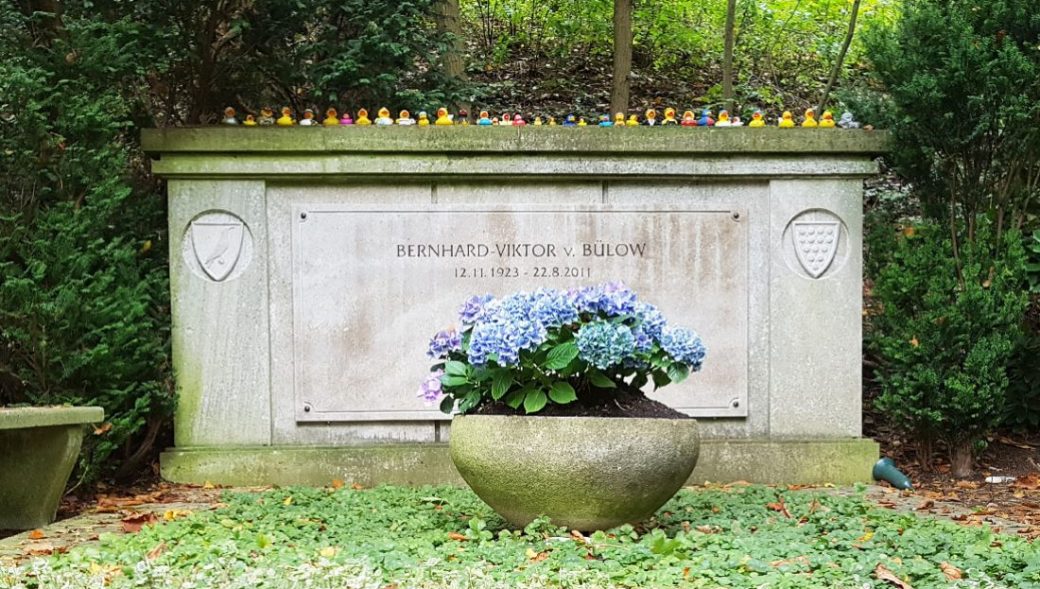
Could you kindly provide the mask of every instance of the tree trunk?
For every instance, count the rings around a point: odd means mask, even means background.
[[[934,471],[933,459],[934,447],[934,441],[930,438],[919,438],[916,442],[916,452],[918,460],[923,471],[930,472]]]
[[[965,441],[950,444],[950,457],[952,468],[952,475],[957,478],[966,478],[971,477],[973,473],[974,461],[973,445],[971,441]]]
[[[632,0],[614,0],[613,28],[614,58],[611,97],[611,114],[628,111],[630,90],[629,78],[631,73],[633,41],[632,28]]]
[[[733,100],[734,96],[733,85],[733,51],[735,39],[735,26],[736,6],[737,0],[728,0],[724,36],[723,83],[723,88],[724,108],[729,111],[733,110]]]
[[[830,93],[836,83],[841,71],[845,57],[854,37],[856,24],[861,0],[854,0],[851,12],[847,34],[842,47],[833,67],[829,77],[828,82],[821,96],[817,112],[822,114],[823,110],[828,102]]]
[[[436,12],[436,24],[438,33],[450,35],[451,38],[441,57],[444,76],[451,80],[463,83],[467,78],[465,70],[463,36],[461,25],[460,7],[459,0],[438,0]],[[454,103],[449,106],[454,110],[461,108],[468,109],[469,104]]]

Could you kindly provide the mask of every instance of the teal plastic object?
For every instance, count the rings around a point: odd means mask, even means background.
[[[896,467],[895,463],[889,457],[883,457],[873,466],[872,475],[875,480],[883,480],[888,482],[898,489],[907,490],[913,490],[910,479]]]

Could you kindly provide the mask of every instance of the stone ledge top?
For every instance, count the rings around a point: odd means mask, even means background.
[[[184,153],[266,154],[283,153],[381,153],[385,154],[444,153],[636,154],[641,155],[676,154],[809,154],[874,156],[887,152],[889,132],[839,129],[719,128],[706,129],[674,128],[639,128],[479,127],[471,125],[464,127],[301,127],[279,128],[213,127],[144,129],[141,137],[144,150],[153,155]]]
[[[72,406],[52,406],[50,407],[28,407],[6,408],[0,407],[0,430],[97,423],[102,421],[104,417],[104,410],[100,407]]]

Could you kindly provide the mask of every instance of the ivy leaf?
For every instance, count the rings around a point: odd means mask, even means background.
[[[448,375],[463,376],[467,375],[468,368],[466,364],[460,361],[450,360],[445,365],[445,371]]]
[[[577,357],[579,352],[576,343],[572,342],[566,342],[556,346],[549,351],[544,366],[549,369],[554,370],[559,370],[565,368],[573,360]]]
[[[549,393],[549,398],[554,402],[558,404],[567,404],[577,400],[577,396],[573,386],[564,381],[557,381],[552,384]]]
[[[534,413],[544,408],[547,403],[548,399],[545,393],[539,389],[533,389],[524,396],[523,404],[526,414]]]
[[[588,374],[589,380],[593,386],[603,389],[612,389],[617,387],[615,382],[601,372],[595,369],[590,369]]]
[[[492,398],[497,401],[502,398],[509,389],[513,383],[512,376],[508,370],[499,370],[494,374],[491,392]]]
[[[667,374],[672,383],[677,383],[681,382],[687,378],[689,374],[689,368],[687,365],[680,362],[675,362],[670,365],[667,370]]]

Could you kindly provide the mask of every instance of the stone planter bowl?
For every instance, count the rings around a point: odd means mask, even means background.
[[[460,415],[454,417],[450,434],[451,457],[459,473],[479,497],[514,526],[523,527],[541,515],[549,516],[555,524],[583,531],[605,529],[646,519],[672,497],[684,484],[696,465],[699,451],[699,431],[694,419],[621,418]]]
[[[53,521],[69,477],[78,457],[86,425],[103,421],[104,409],[97,407],[25,407],[21,408],[0,408],[0,529],[21,530],[41,527]]]

